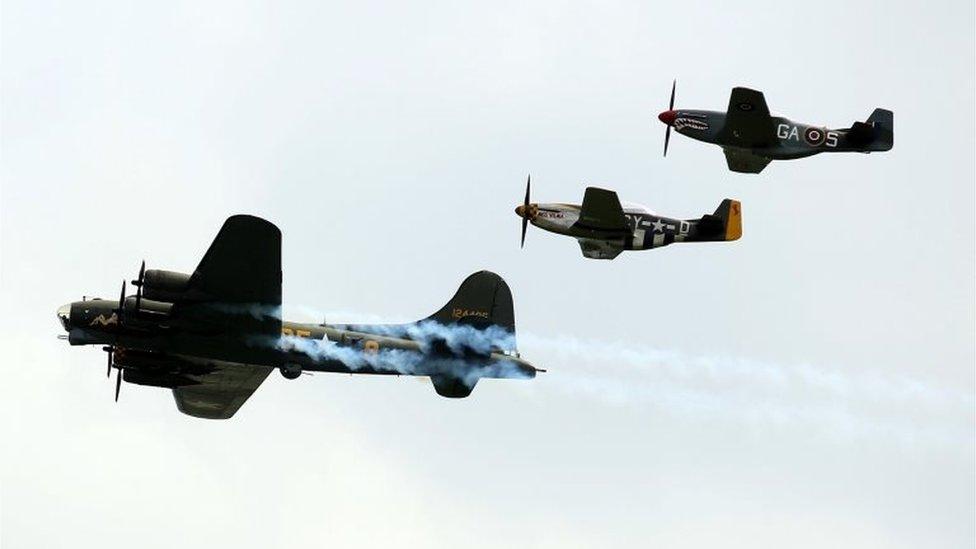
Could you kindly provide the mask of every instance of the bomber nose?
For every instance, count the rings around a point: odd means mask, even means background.
[[[64,329],[69,332],[70,328],[69,324],[70,318],[71,304],[65,304],[60,307],[57,311],[57,316]]]
[[[658,116],[659,120],[669,126],[672,126],[677,115],[677,111],[671,110],[661,112]]]

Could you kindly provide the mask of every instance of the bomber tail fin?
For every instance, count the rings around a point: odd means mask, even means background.
[[[503,278],[490,271],[479,271],[464,279],[454,296],[438,311],[426,318],[445,324],[460,322],[468,322],[478,325],[493,325],[501,327],[510,332],[515,333],[515,308],[512,302],[512,292]]]
[[[421,349],[428,357],[429,376],[437,393],[444,397],[459,398],[468,397],[480,377],[511,378],[534,378],[536,369],[518,360],[515,336],[514,306],[511,292],[506,282],[497,274],[487,271],[480,271],[467,276],[452,298],[438,311],[422,320],[406,324],[386,325],[348,325],[354,331],[414,339],[420,343]],[[502,353],[512,358],[508,361],[491,359],[493,353]]]
[[[490,345],[494,349],[508,353],[516,353],[514,310],[512,295],[507,283],[497,274],[487,271],[479,271],[467,277],[462,283],[453,297],[438,311],[426,319],[445,325],[458,324],[467,324],[482,330],[502,328],[500,332],[491,337]],[[470,395],[479,377],[461,372],[455,373],[446,373],[429,376],[438,395],[450,398],[463,398]]]
[[[453,297],[438,311],[426,319],[446,325],[458,323],[472,325],[480,329],[484,329],[493,326],[501,328],[509,335],[498,349],[504,351],[515,351],[515,331],[514,308],[512,294],[506,282],[497,274],[487,271],[479,271],[467,277],[462,283]],[[501,347],[512,347],[511,349]]]
[[[848,137],[853,143],[865,146],[865,152],[880,151],[887,151],[893,149],[893,111],[877,108],[872,113],[866,122],[855,122],[848,132]]]

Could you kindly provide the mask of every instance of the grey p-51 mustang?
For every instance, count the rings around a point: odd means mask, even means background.
[[[638,205],[622,205],[615,191],[592,187],[586,188],[582,205],[559,203],[538,204],[530,202],[530,178],[527,182],[524,203],[514,210],[522,219],[521,243],[523,247],[528,223],[547,231],[577,238],[583,255],[587,258],[612,260],[625,250],[642,250],[661,247],[676,242],[732,241],[741,238],[741,204],[737,201],[725,198],[713,214],[707,214],[698,219],[682,220],[659,216]]]
[[[532,378],[539,370],[520,358],[516,349],[513,301],[509,287],[501,277],[485,270],[468,276],[449,303],[425,320],[401,325],[330,325],[281,321],[281,233],[275,225],[256,217],[239,215],[228,218],[193,274],[140,268],[135,296],[127,296],[124,282],[119,300],[86,299],[62,306],[57,313],[71,345],[103,345],[108,354],[108,373],[117,368],[115,400],[122,382],[172,389],[179,410],[191,416],[213,419],[231,418],[274,368],[291,380],[306,372],[329,372],[429,376],[437,393],[446,397],[467,397],[481,378]]]
[[[664,149],[666,157],[671,129],[690,138],[721,146],[725,153],[729,169],[736,172],[757,173],[762,171],[770,161],[801,158],[825,152],[859,152],[866,153],[890,150],[893,146],[893,111],[876,108],[865,122],[854,122],[850,128],[831,129],[798,123],[785,118],[771,115],[762,92],[742,87],[733,88],[726,112],[702,110],[674,109],[675,89],[673,84],[669,109],[659,114],[659,119],[667,126]]]

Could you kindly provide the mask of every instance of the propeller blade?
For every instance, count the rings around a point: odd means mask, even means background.
[[[145,273],[145,260],[143,260],[140,269],[137,281],[133,281],[133,284],[137,287],[135,307],[136,314],[140,311],[141,305],[142,291],[143,281]]]
[[[115,389],[115,402],[117,402],[119,397],[120,390],[122,378],[122,369],[118,367],[118,371]]]
[[[668,111],[673,111],[674,107],[676,88],[676,79],[674,79],[671,92]],[[666,157],[668,149],[669,140],[671,131],[671,126],[669,123],[666,129],[665,143],[664,146],[664,156]]]
[[[145,260],[143,260],[140,267],[139,274],[137,280],[132,280],[132,284],[136,286],[140,286],[142,285],[145,273]]]
[[[527,229],[528,221],[529,221],[528,217],[530,198],[530,190],[531,176],[529,175],[527,179],[526,193],[525,194],[523,208],[523,215],[521,227],[521,242],[520,247],[524,249],[524,245]]]
[[[124,305],[126,294],[126,282],[127,281],[123,280],[118,307],[118,323],[120,327],[123,323],[124,309]]]
[[[113,365],[113,358],[114,350],[110,347],[106,347],[105,349],[107,353],[107,369],[106,373],[107,379],[110,375],[111,369]]]

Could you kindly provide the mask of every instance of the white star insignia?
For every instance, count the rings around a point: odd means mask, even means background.
[[[652,224],[655,233],[656,232],[663,232],[664,227],[664,223],[659,219],[655,220]]]

